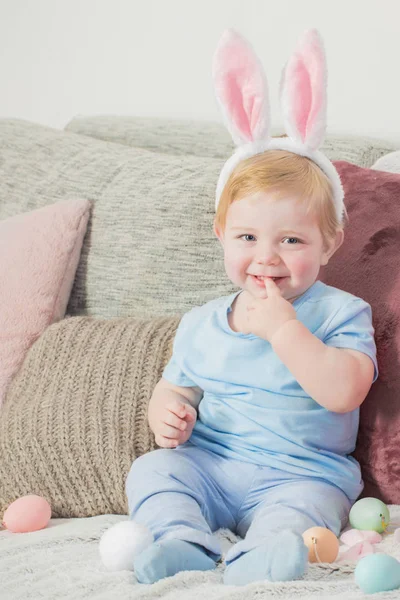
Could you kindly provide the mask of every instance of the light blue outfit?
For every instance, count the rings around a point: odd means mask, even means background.
[[[178,539],[201,545],[215,559],[222,553],[219,543],[213,532],[222,527],[230,528],[244,539],[232,547],[226,557],[227,563],[260,546],[284,530],[290,529],[298,534],[315,525],[329,528],[337,535],[346,523],[351,505],[361,493],[363,485],[358,462],[349,455],[355,448],[359,419],[359,409],[343,414],[328,411],[313,400],[300,386],[266,341],[253,335],[232,331],[227,317],[237,293],[212,301],[187,313],[181,321],[175,339],[173,355],[162,376],[178,386],[197,386],[205,392],[198,408],[198,418],[189,442],[173,450],[161,449],[142,456],[133,463],[126,486],[131,518],[148,526],[157,540]],[[375,368],[374,381],[378,374],[370,306],[361,299],[317,281],[300,297],[293,302],[297,317],[311,332],[329,346],[357,350],[370,356]]]

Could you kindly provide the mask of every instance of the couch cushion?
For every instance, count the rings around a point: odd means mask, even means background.
[[[125,479],[133,460],[138,456],[154,448],[154,441],[147,422],[147,406],[152,392],[172,351],[172,344],[179,317],[162,318],[144,321],[129,319],[104,320],[73,316],[51,326],[31,348],[21,369],[10,386],[1,414],[0,423],[0,518],[7,505],[20,496],[33,493],[44,496],[50,502],[53,517],[80,517],[111,513],[127,514],[127,507],[124,490]]]
[[[114,142],[134,147],[138,147],[152,151],[178,155],[193,155],[226,160],[233,150],[233,142],[227,130],[219,123],[185,120],[138,117],[108,116],[81,117],[77,116],[66,125],[64,130],[106,141]]]
[[[221,123],[170,119],[104,115],[105,116],[77,116],[68,123],[65,129],[73,132],[107,141],[120,143],[128,146],[145,148],[152,151],[178,155],[193,155],[226,160],[233,151],[233,142],[226,128]],[[375,138],[351,135],[343,136],[328,135],[321,149],[332,160],[345,160],[364,167],[369,167],[381,156],[397,148],[390,142]],[[281,129],[274,128],[272,135],[282,135]]]
[[[12,377],[18,370],[30,346],[42,333],[48,325],[63,318],[71,292],[90,213],[90,203],[86,200],[72,199],[63,201],[0,221],[0,407],[4,399],[7,387]]]
[[[223,161],[192,156],[171,156],[110,143],[17,120],[0,120],[0,219],[74,195],[93,201],[92,214],[68,308],[68,314],[99,317],[160,316],[184,312],[217,296],[231,293],[234,289],[225,275],[221,248],[212,231],[215,185]]]
[[[360,168],[340,161],[336,166],[342,178],[350,221],[346,230],[344,243],[322,272],[322,279],[327,283],[352,293],[366,300],[372,307],[380,375],[360,408],[360,426],[355,455],[361,464],[365,487],[363,495],[381,498],[386,503],[400,504],[400,251],[400,175]]]

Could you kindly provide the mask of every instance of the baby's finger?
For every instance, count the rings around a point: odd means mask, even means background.
[[[156,435],[155,437],[155,441],[158,446],[162,448],[174,448],[178,446],[180,442],[176,439],[171,439],[164,437],[160,435]]]
[[[260,291],[258,293],[257,298],[263,299],[267,299],[268,297],[268,293],[266,289],[264,288],[265,289],[260,289]]]
[[[187,423],[193,423],[197,418],[197,411],[192,406],[188,406],[184,417],[184,421]]]
[[[181,418],[177,416],[173,413],[171,411],[167,410],[164,417],[163,422],[167,425],[171,426],[179,430],[185,430],[187,426],[187,424],[186,420]],[[185,416],[186,418],[186,413]]]
[[[158,430],[159,434],[166,438],[175,439],[179,438],[180,430],[180,429],[171,426],[164,423],[160,423],[158,427]]]
[[[272,278],[266,277],[264,280],[264,284],[267,291],[268,297],[277,296],[282,296],[281,291]]]
[[[172,401],[166,404],[166,408],[175,415],[180,418],[184,418],[184,417],[186,413],[186,405],[178,400],[172,400]]]

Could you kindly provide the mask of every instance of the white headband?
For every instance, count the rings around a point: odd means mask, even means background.
[[[213,76],[216,94],[227,127],[237,147],[234,153],[223,166],[217,185],[216,196],[216,209],[218,206],[221,194],[230,175],[236,166],[243,160],[269,150],[281,149],[309,158],[319,166],[331,182],[337,218],[341,223],[345,210],[343,201],[344,193],[339,175],[332,162],[318,149],[324,139],[326,128],[326,85],[327,73],[324,49],[320,34],[315,30],[309,30],[303,36],[296,51],[288,61],[283,72],[280,89],[280,98],[283,115],[284,127],[288,137],[274,138],[270,137],[270,112],[267,80],[262,67],[253,49],[243,37],[231,30],[227,30],[222,36],[214,56],[213,65]]]

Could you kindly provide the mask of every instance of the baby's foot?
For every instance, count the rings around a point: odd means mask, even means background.
[[[245,585],[252,582],[261,580],[278,581],[287,581],[299,578],[303,575],[306,569],[308,558],[308,549],[304,544],[302,536],[289,530],[285,530],[278,533],[269,541],[258,547],[243,554],[227,566],[224,577],[224,583],[230,585]]]
[[[181,571],[187,571],[198,570],[202,571],[214,569],[216,565],[215,561],[208,556],[206,552],[201,546],[177,539],[169,539],[167,540],[161,540],[150,545],[134,559],[134,568],[135,574],[139,583],[151,584],[161,579],[172,576]]]

